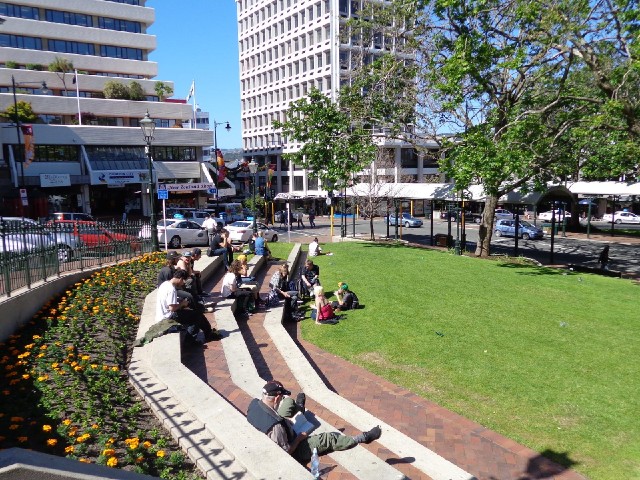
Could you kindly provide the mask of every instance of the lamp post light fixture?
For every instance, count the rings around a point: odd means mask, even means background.
[[[253,233],[256,234],[257,232],[257,227],[256,218],[257,214],[256,205],[256,189],[257,177],[258,165],[253,158],[248,165],[248,167],[250,172],[253,176],[253,206],[252,210],[253,216]]]
[[[13,74],[11,78],[12,84],[12,89],[14,108],[14,121],[16,126],[16,130],[18,145],[18,151],[22,150],[21,129],[20,118],[18,112],[16,89],[17,87],[22,86],[37,85],[34,83],[30,83],[16,82]],[[21,169],[20,182],[21,187],[25,186],[24,170],[25,156],[26,152],[22,152],[22,158],[20,162]],[[42,81],[40,85],[41,86],[40,91],[41,95],[50,95],[51,91],[47,86],[46,82]]]
[[[155,122],[150,118],[148,110],[144,118],[138,122],[142,130],[145,142],[146,142],[145,151],[147,158],[148,165],[149,185],[150,217],[150,224],[152,247],[152,251],[159,251],[158,236],[158,229],[155,208],[155,206],[153,172],[152,161],[151,144],[155,128]]]

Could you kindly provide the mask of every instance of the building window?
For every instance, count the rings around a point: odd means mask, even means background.
[[[42,50],[42,41],[40,38],[24,36],[13,35],[5,34],[0,34],[0,47],[8,47],[25,49]]]
[[[142,30],[140,22],[136,22],[127,20],[117,19],[105,17],[98,17],[98,27],[104,29],[120,31],[124,31],[132,33],[141,33]]]
[[[57,52],[66,53],[70,53],[86,55],[95,55],[95,48],[93,44],[78,42],[60,40],[56,40],[50,39],[48,42],[48,46],[47,50]]]
[[[32,7],[16,5],[8,4],[0,1],[0,15],[12,17],[39,20],[39,11],[37,7]]]
[[[126,4],[131,5],[140,6],[140,0],[106,0],[112,2]]]
[[[50,22],[89,27],[93,27],[93,19],[90,15],[86,15],[78,13],[61,11],[55,10],[45,10],[46,21]]]
[[[302,191],[304,187],[303,177],[297,175],[293,177],[294,181],[293,190],[296,191]]]
[[[401,148],[401,168],[418,168],[418,155],[416,150],[412,148]]]
[[[143,60],[142,50],[134,48],[124,47],[105,45],[100,45],[100,55],[103,57],[121,58],[126,59],[139,60]]]

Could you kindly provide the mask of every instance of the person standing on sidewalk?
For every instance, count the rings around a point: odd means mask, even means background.
[[[315,228],[315,209],[313,208],[311,208],[308,215],[309,220],[310,228]]]
[[[361,433],[353,437],[336,432],[328,432],[312,435],[306,432],[296,433],[293,428],[291,419],[282,416],[283,412],[279,407],[289,405],[284,401],[291,392],[285,389],[279,381],[270,381],[263,386],[261,399],[253,399],[248,407],[247,418],[248,422],[266,435],[280,447],[295,458],[299,462],[305,465],[311,460],[313,450],[317,449],[319,455],[350,449],[361,443],[368,444],[381,437],[381,428],[377,426],[366,432]]]

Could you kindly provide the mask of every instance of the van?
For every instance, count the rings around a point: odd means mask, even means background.
[[[241,203],[208,203],[208,209],[213,209],[217,212],[217,216],[221,217],[225,219],[226,223],[231,223],[235,221],[240,221],[245,220],[245,216],[243,212],[243,207]]]

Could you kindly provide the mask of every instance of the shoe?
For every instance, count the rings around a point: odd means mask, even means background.
[[[214,330],[208,334],[205,335],[205,340],[206,342],[220,340],[222,339],[222,335],[216,330]]]
[[[380,438],[381,436],[381,430],[380,426],[377,426],[366,432],[363,432],[364,439],[363,443],[368,444]]]
[[[305,413],[306,395],[302,392],[300,392],[296,397],[295,403],[301,413]]]
[[[214,307],[208,306],[210,307],[205,307],[205,311],[206,313],[210,313],[214,312]]]

